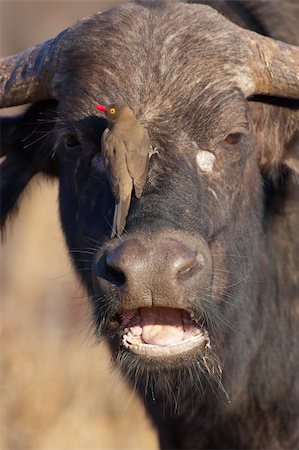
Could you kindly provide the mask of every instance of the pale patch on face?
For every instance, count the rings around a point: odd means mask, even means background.
[[[215,157],[211,152],[207,151],[198,151],[197,155],[196,156],[196,161],[198,166],[200,170],[208,173],[212,172],[214,168]]]

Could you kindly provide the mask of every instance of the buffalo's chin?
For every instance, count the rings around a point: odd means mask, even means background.
[[[200,324],[195,321],[191,312],[182,309],[172,308],[156,308],[141,308],[129,310],[122,313],[122,329],[120,345],[127,351],[139,356],[148,359],[171,360],[169,359],[185,358],[202,352],[205,348],[209,347],[210,342],[208,333],[203,324]]]

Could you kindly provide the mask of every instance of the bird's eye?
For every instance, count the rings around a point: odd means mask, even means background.
[[[225,142],[231,145],[235,145],[239,143],[241,139],[242,135],[242,133],[230,133],[232,134],[228,134],[225,139]]]
[[[109,108],[109,110],[110,114],[114,115],[116,113],[116,109],[113,107]]]
[[[76,135],[74,134],[70,134],[65,137],[65,147],[68,148],[72,148],[77,146],[81,144],[80,143]]]

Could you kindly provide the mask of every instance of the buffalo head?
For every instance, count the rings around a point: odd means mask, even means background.
[[[14,174],[14,179],[3,176],[7,192],[19,184],[5,215],[30,177],[40,170],[59,178],[59,198],[61,221],[72,260],[93,301],[96,331],[110,342],[115,357],[128,372],[176,374],[179,368],[191,375],[196,369],[195,383],[201,383],[200,372],[207,373],[219,382],[222,378],[222,368],[229,364],[231,373],[243,383],[247,376],[247,366],[239,362],[245,351],[248,361],[257,350],[251,337],[255,334],[263,264],[265,223],[264,178],[274,176],[286,167],[297,173],[298,110],[268,104],[267,96],[275,97],[277,105],[284,98],[299,99],[299,54],[297,48],[238,27],[207,6],[164,2],[138,2],[119,6],[81,21],[51,40],[17,55],[1,60],[1,107],[37,102],[22,118],[23,125],[37,119],[42,112],[51,119],[39,125],[49,133],[42,146],[33,145],[27,155],[22,148],[20,127],[4,139],[4,169]],[[150,160],[148,176],[141,198],[132,198],[125,233],[110,240],[114,203],[101,152],[101,136],[107,125],[106,118],[94,109],[98,102],[107,104],[119,103],[128,105],[148,132],[151,144],[157,151]]]

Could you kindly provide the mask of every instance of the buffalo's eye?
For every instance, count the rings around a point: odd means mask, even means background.
[[[76,135],[74,134],[70,134],[65,137],[65,147],[68,148],[73,148],[79,145],[80,145],[80,143]]]
[[[225,141],[227,144],[234,145],[238,144],[240,142],[242,135],[242,133],[231,133],[226,136]]]

